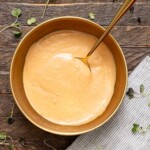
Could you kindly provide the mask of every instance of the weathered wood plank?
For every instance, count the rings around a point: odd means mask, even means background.
[[[22,150],[26,150],[27,148],[30,150],[32,149],[31,146],[35,148],[37,150],[46,150],[50,149],[50,148],[46,146],[43,142],[45,140],[52,146],[58,150],[64,150],[67,146],[71,144],[71,143],[76,137],[77,136],[68,137],[64,136],[60,136],[48,133],[43,131],[32,124],[24,117],[20,118],[15,118],[14,124],[10,125],[4,121],[7,118],[0,118],[0,131],[4,131],[5,132],[15,140],[15,144],[17,148],[18,147]],[[24,147],[19,143],[19,139],[21,138],[25,138],[29,143],[27,144],[29,145],[28,147]],[[2,150],[1,145],[0,148]]]
[[[128,70],[131,71],[137,66],[139,62],[141,62],[144,57],[148,55],[150,56],[150,48],[146,48],[132,47],[122,47],[123,51],[125,55],[128,67]],[[4,60],[3,63],[2,70],[7,70],[4,72],[5,71],[0,71],[0,92],[3,93],[10,93],[11,91],[10,92],[9,77],[9,69],[10,61],[8,64],[5,60],[7,60],[11,58],[12,57],[10,54],[8,58],[7,56]],[[4,104],[5,105],[8,103]]]
[[[22,15],[19,19],[19,20],[22,25],[26,25],[26,20],[28,19],[29,15],[33,16],[37,18],[37,23],[39,23],[45,20],[50,19],[55,17],[66,16],[76,16],[81,17],[88,18],[88,13],[91,12],[95,13],[96,15],[95,21],[100,24],[103,25],[108,25],[121,5],[121,3],[95,3],[67,4],[68,5],[62,4],[49,4],[49,6],[46,11],[44,19],[41,19],[42,13],[43,13],[44,5],[38,4],[34,4],[20,3],[22,4],[14,3],[9,3],[11,4],[4,3],[0,3],[0,16],[1,20],[0,21],[0,25],[11,24],[14,20],[15,18],[11,16],[10,11],[14,8],[21,8],[22,10]],[[140,3],[136,3],[134,6],[135,8],[133,14],[128,11],[126,15],[119,21],[118,25],[138,25],[137,18],[140,17],[142,22],[141,21],[141,25],[150,25],[150,14],[149,7],[150,9],[148,2],[144,2]]]
[[[141,26],[125,26],[127,27],[121,26],[117,26],[113,28],[111,33],[118,42],[122,47],[150,47],[150,27],[148,26],[143,27]]]
[[[116,39],[121,46],[128,47],[150,47],[150,26],[115,26],[112,30],[112,34]],[[9,49],[15,49],[22,37],[29,31],[34,27],[31,27],[23,26],[22,29],[23,34],[21,38],[15,38],[13,34],[12,33],[13,29],[10,29],[6,30],[0,34],[0,42],[1,42],[0,46],[0,50],[1,54],[5,49],[5,53],[9,53]],[[3,27],[4,26],[0,26],[1,30]],[[105,26],[104,26],[105,28],[107,27]],[[1,59],[1,55],[0,56]]]
[[[0,94],[0,123],[1,121],[6,123],[7,121],[7,117],[11,116],[10,115],[10,113],[12,110],[13,105],[15,104],[12,94]],[[16,105],[15,105],[14,109],[14,113],[13,114],[14,118],[22,118],[24,117]],[[8,87],[10,86],[8,85],[7,85]],[[3,118],[5,119],[2,119]]]
[[[50,3],[58,4],[62,4],[65,3],[63,4],[72,3],[84,3],[91,2],[91,0],[51,0]],[[45,0],[46,1],[42,0],[37,0],[39,1],[33,0],[7,0],[7,3],[11,2],[18,3],[39,3],[39,4],[44,3],[47,1]],[[106,3],[111,2],[115,2],[115,3],[119,2],[123,2],[125,0],[92,0],[92,3],[98,3],[105,2]],[[137,0],[137,2],[147,2],[150,0]],[[1,0],[1,2],[5,2],[6,4],[6,0]]]
[[[150,48],[140,48],[136,47],[132,48],[128,47],[129,48],[123,47],[122,48],[126,59],[128,70],[129,72],[133,71],[136,66],[147,56],[150,56]]]
[[[91,0],[85,0],[87,1],[83,0],[51,0],[50,4],[51,3],[66,3],[64,4],[69,3],[84,3],[91,2]],[[7,0],[7,4],[8,2],[23,3],[45,3],[45,1],[43,0],[37,0],[39,1],[31,0]],[[105,3],[109,2],[113,2],[114,1],[115,3],[119,2],[123,2],[125,0],[115,0],[115,1],[113,0],[92,0],[92,3],[101,2],[105,2]],[[137,0],[137,2],[147,2],[150,0]],[[6,4],[6,0],[1,0],[1,2],[5,2]]]

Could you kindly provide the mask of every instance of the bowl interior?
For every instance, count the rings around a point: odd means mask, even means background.
[[[12,61],[10,77],[11,87],[13,95],[18,106],[24,115],[34,124],[40,128],[46,131],[57,134],[64,135],[74,135],[84,133],[96,128],[106,122],[116,111],[122,100],[126,88],[127,76],[127,72],[125,60],[122,52],[119,46],[115,40],[113,39],[111,35],[108,35],[104,40],[105,44],[110,48],[114,57],[116,64],[117,77],[116,82],[114,94],[105,112],[100,116],[91,122],[87,123],[88,124],[72,127],[74,126],[66,126],[58,125],[48,121],[41,116],[36,113],[27,100],[23,86],[23,69],[26,55],[29,48],[32,44],[33,43],[45,35],[51,32],[59,30],[75,30],[85,32],[99,37],[104,31],[105,30],[98,25],[92,22],[85,19],[73,17],[61,17],[63,18],[59,18],[47,21],[39,25],[28,33],[19,44]]]

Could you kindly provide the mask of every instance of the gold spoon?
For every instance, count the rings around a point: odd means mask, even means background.
[[[91,70],[90,66],[88,62],[89,58],[93,53],[102,41],[107,35],[114,26],[124,14],[131,6],[136,0],[125,0],[123,4],[114,18],[110,24],[102,35],[97,41],[91,49],[85,58],[75,57],[80,60],[84,63],[84,64],[88,66],[90,70]]]

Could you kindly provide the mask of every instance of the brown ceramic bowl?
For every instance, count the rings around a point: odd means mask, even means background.
[[[24,91],[23,82],[23,69],[26,55],[30,46],[36,41],[47,34],[59,30],[75,30],[80,31],[94,35],[98,37],[103,33],[105,29],[93,22],[86,19],[81,18],[77,17],[62,17],[58,18],[52,19],[40,24],[33,29],[22,39],[17,48],[14,54],[11,65],[10,74],[10,79],[11,89],[16,103],[21,111],[25,116],[28,120],[38,127],[48,132],[57,134],[62,135],[76,135],[88,132],[101,126],[111,118],[115,113],[119,107],[123,99],[125,92],[127,84],[127,67],[126,62],[124,56],[120,47],[114,38],[109,34],[104,40],[105,44],[109,47],[114,57],[116,64],[117,77],[115,86],[115,90],[112,98],[107,108],[103,114],[91,122],[83,125],[77,126],[66,126],[58,125],[48,121],[38,114],[31,106],[28,101]]]

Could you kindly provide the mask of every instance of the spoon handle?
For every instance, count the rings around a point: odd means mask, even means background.
[[[113,27],[119,20],[124,14],[131,6],[136,0],[125,0],[123,4],[117,13],[116,16],[115,16],[110,24],[102,35],[97,41],[91,49],[87,55],[88,56],[90,56],[92,54],[102,41],[107,35]]]

